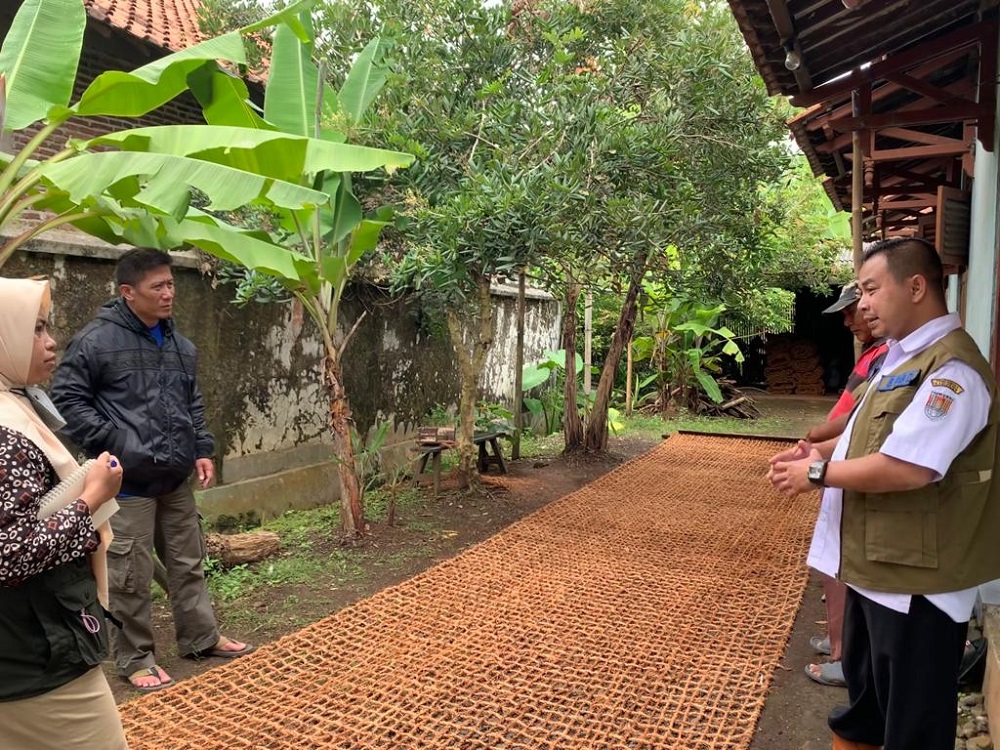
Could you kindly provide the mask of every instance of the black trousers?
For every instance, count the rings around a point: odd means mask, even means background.
[[[845,608],[843,657],[842,661],[851,706],[836,709],[830,714],[829,725],[836,734],[847,740],[878,746],[884,746],[884,750],[954,750],[956,733],[958,674],[967,635],[968,622],[958,623],[921,596],[913,596],[909,613],[903,614],[877,604],[849,588]]]

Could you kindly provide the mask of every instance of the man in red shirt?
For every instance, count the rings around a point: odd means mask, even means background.
[[[861,394],[854,392],[877,373],[888,349],[887,342],[875,339],[870,328],[858,310],[860,291],[856,280],[843,287],[839,300],[823,311],[824,315],[842,313],[844,322],[865,349],[855,366],[839,399],[829,414],[826,422],[809,430],[805,440],[814,443],[826,441],[843,433],[850,415]],[[824,576],[828,632],[828,638],[813,637],[810,643],[818,653],[830,655],[831,659],[828,663],[806,665],[806,675],[824,685],[845,686],[840,660],[842,644],[842,630],[846,592],[846,586],[835,579]]]

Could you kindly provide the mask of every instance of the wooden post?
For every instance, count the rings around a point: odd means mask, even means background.
[[[864,194],[864,179],[865,178],[863,132],[853,128],[852,133],[852,236],[852,252],[855,277],[857,277],[863,262],[863,216]],[[852,108],[855,117],[860,117],[863,108],[862,92],[856,88],[852,93]],[[862,354],[862,344],[855,338],[853,342],[856,363]]]
[[[515,373],[514,402],[514,434],[512,438],[512,460],[518,460],[520,456],[520,439],[523,426],[523,378],[525,310],[526,306],[525,293],[525,270],[522,265],[518,275],[518,291],[516,333]]]
[[[863,259],[863,231],[862,227],[863,213],[864,167],[861,140],[862,136],[861,131],[854,129],[852,133],[852,188],[851,192],[852,206],[852,239],[853,259],[855,274],[859,272]],[[860,92],[856,89],[852,94],[853,107],[855,117],[859,117],[860,101]]]
[[[632,386],[633,360],[632,339],[627,344],[627,371],[626,375],[625,408],[625,416],[632,416]]]

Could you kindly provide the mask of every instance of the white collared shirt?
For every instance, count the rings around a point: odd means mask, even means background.
[[[928,375],[909,405],[899,417],[880,451],[885,455],[933,470],[938,481],[944,476],[953,461],[986,425],[991,402],[989,390],[978,373],[969,365],[953,360]],[[807,561],[808,565],[832,577],[837,577],[840,568],[841,548],[840,528],[843,505],[843,489],[826,487],[824,493]],[[903,374],[908,360],[962,325],[957,315],[950,314],[932,320],[899,341],[889,340],[889,349],[878,377]],[[975,587],[961,591],[927,595],[927,599],[957,622],[969,621],[979,588]],[[871,591],[857,586],[852,586],[858,593],[897,612],[908,613],[912,595]],[[831,462],[846,458],[856,416],[861,409],[855,409],[831,457]]]

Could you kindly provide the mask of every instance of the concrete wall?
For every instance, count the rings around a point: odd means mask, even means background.
[[[203,493],[205,516],[274,515],[289,507],[308,507],[336,499],[337,490],[326,425],[327,403],[319,378],[322,347],[314,325],[298,303],[231,305],[231,288],[213,288],[212,279],[201,274],[197,255],[175,254],[176,320],[179,330],[194,341],[199,351],[198,373],[210,428],[216,437],[221,488]],[[365,316],[344,354],[345,381],[358,429],[363,433],[387,419],[394,424],[384,457],[389,462],[405,461],[415,427],[435,405],[453,406],[458,402],[459,378],[454,352],[443,328],[427,319],[415,299],[389,299],[364,284],[349,290],[342,312],[343,325],[350,328],[364,311]],[[45,275],[52,280],[54,295],[54,332],[62,347],[113,294],[113,263],[122,250],[73,233],[50,233],[14,257],[2,271],[7,276]],[[483,399],[509,402],[509,384],[513,384],[515,298],[500,295],[496,299],[496,345],[480,384]],[[548,298],[528,300],[526,360],[538,357],[558,339],[558,303]]]
[[[998,150],[1000,146],[1000,129],[998,129],[990,152],[978,140],[976,146],[971,205],[970,250],[969,266],[966,276],[965,326],[987,358],[991,356],[996,318],[997,249],[1000,238],[1000,168],[998,166]],[[1000,121],[1000,103],[996,114]]]

